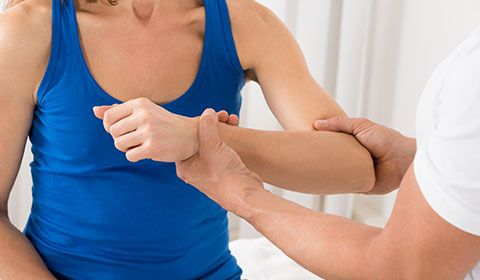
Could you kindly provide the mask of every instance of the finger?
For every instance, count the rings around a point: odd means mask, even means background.
[[[227,123],[229,118],[228,112],[224,110],[220,111],[217,114],[218,121],[223,123]]]
[[[349,134],[353,134],[354,132],[354,128],[357,121],[357,119],[350,118],[344,117],[336,117],[332,118],[323,120],[316,120],[314,123],[315,130],[316,129],[320,131],[343,132]]]
[[[99,119],[103,119],[104,117],[105,112],[110,109],[113,105],[108,105],[104,106],[94,106],[93,109],[94,115]]]
[[[140,133],[135,131],[136,132],[128,133],[126,134],[114,139],[114,144],[117,149],[123,152],[125,152],[142,144],[142,142],[143,138],[141,137]]]
[[[119,137],[125,134],[132,132],[136,130],[140,124],[139,118],[134,115],[130,116],[120,120],[114,124],[110,126],[109,133],[115,138]]]
[[[199,128],[199,154],[202,156],[207,155],[215,149],[221,142],[218,130],[218,120],[214,110],[212,109],[206,109],[202,115],[200,119]]]
[[[133,162],[137,162],[141,160],[148,159],[149,155],[146,148],[141,145],[134,148],[130,149],[126,152],[126,157],[128,161]]]
[[[104,126],[107,132],[109,132],[110,126],[111,126],[120,120],[131,115],[133,110],[132,102],[128,101],[126,102],[116,106],[114,106],[107,110],[104,114],[104,116],[103,120]]]
[[[228,118],[228,122],[226,122],[230,125],[237,126],[239,126],[239,117],[237,115],[233,114],[231,114]]]

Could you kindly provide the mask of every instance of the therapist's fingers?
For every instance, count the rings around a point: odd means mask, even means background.
[[[142,144],[143,139],[141,134],[139,132],[135,131],[134,132],[128,133],[119,137],[114,139],[114,144],[117,149],[123,152],[125,152]]]
[[[345,117],[335,117],[333,118],[321,120],[317,120],[314,122],[314,126],[316,130],[323,131],[337,132],[341,132],[349,134],[355,134],[355,129],[358,125],[358,123],[362,120],[358,119],[351,118]]]
[[[226,123],[227,123],[229,119],[229,115],[227,111],[223,110],[218,112],[217,113],[217,117],[219,122]]]
[[[224,110],[220,110],[222,111],[217,112],[217,117],[219,122],[234,126],[238,126],[239,124],[239,118],[238,116],[234,114],[230,114],[226,111]]]
[[[209,158],[222,144],[219,134],[218,129],[218,119],[214,110],[212,109],[206,109],[202,115],[200,119],[199,128],[199,156]]]
[[[228,119],[227,123],[234,126],[239,126],[239,117],[237,115],[233,114],[231,114],[228,118]]]

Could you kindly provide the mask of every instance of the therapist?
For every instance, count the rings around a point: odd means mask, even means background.
[[[236,153],[221,141],[217,128],[218,119],[213,110],[205,111],[199,123],[199,153],[185,162],[177,163],[177,172],[180,177],[203,192],[226,209],[244,218],[299,264],[320,276],[329,279],[480,279],[480,269],[477,265],[480,260],[480,32],[476,32],[439,66],[427,84],[418,108],[417,131],[416,143],[396,132],[365,120],[338,118],[314,122],[317,130],[328,130],[352,134],[370,151],[376,162],[377,183],[371,193],[388,193],[400,185],[395,208],[385,228],[377,228],[361,224],[351,220],[310,210],[276,196],[265,190],[261,179],[247,168]]]

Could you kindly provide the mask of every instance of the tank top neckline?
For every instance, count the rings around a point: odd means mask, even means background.
[[[189,88],[185,92],[175,99],[171,101],[161,104],[156,104],[166,109],[172,109],[180,106],[189,100],[193,96],[198,93],[197,89],[202,82],[203,79],[206,72],[210,44],[209,9],[208,5],[209,0],[204,0],[205,18],[205,27],[203,44],[201,57],[199,66],[195,77]],[[82,72],[91,83],[97,95],[108,103],[104,105],[115,104],[113,103],[120,104],[126,102],[116,98],[106,91],[98,82],[93,75],[87,62],[81,45],[76,10],[73,0],[70,0],[70,6],[72,18],[74,46],[74,50],[80,59],[80,65]]]

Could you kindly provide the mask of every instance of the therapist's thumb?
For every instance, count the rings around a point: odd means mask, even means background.
[[[316,130],[323,131],[337,132],[341,132],[349,134],[354,134],[354,130],[358,119],[354,119],[346,117],[335,117],[333,118],[328,119],[316,120],[314,123],[314,127]]]
[[[206,109],[203,113],[200,119],[199,128],[199,152],[200,156],[207,156],[221,145],[221,141],[218,130],[218,119],[216,113],[213,109]]]

